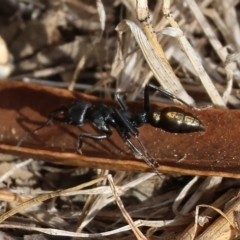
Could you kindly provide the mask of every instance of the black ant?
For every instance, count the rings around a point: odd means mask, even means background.
[[[192,108],[190,105],[176,96],[160,88],[150,84],[145,86],[144,93],[144,111],[136,114],[131,113],[122,99],[119,93],[116,93],[116,99],[121,109],[114,108],[103,104],[93,105],[89,102],[78,100],[66,106],[63,106],[53,111],[50,115],[46,123],[34,130],[28,133],[19,142],[18,146],[20,146],[23,141],[27,136],[48,125],[53,120],[67,124],[77,126],[82,126],[85,122],[87,120],[95,126],[99,131],[103,133],[102,135],[93,135],[89,133],[81,133],[78,138],[77,146],[77,150],[81,152],[82,141],[84,138],[88,138],[96,140],[102,140],[108,138],[112,135],[111,127],[115,129],[123,140],[127,143],[137,156],[143,159],[154,171],[159,176],[161,175],[156,168],[158,164],[151,156],[139,138],[139,133],[138,128],[147,123],[148,123],[155,127],[163,129],[165,131],[173,133],[186,133],[204,131],[205,127],[199,119],[190,113],[183,110],[183,109],[176,107],[167,107],[162,109],[158,108],[151,108],[149,96],[149,87],[160,92],[170,99],[179,101],[190,108]],[[130,140],[132,135],[137,140],[143,151],[143,152]]]

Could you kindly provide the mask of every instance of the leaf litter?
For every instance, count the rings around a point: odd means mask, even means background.
[[[167,1],[154,3],[143,1],[98,1],[77,1],[73,0],[59,1],[5,1],[0,2],[0,29],[1,43],[0,76],[7,85],[12,84],[16,97],[18,90],[13,80],[18,80],[29,84],[34,83],[89,92],[103,99],[111,99],[116,91],[127,91],[126,100],[142,100],[142,92],[144,85],[150,81],[167,89],[189,103],[199,106],[213,105],[223,108],[227,106],[238,109],[239,105],[239,33],[239,4],[235,1],[227,1],[219,3],[215,1],[204,1],[197,5],[195,1]],[[164,175],[159,180],[151,173],[138,174],[133,171],[145,171],[148,167],[137,161],[131,165],[134,157],[126,146],[114,154],[128,156],[129,161],[113,164],[111,157],[111,146],[104,150],[104,143],[87,142],[92,148],[91,166],[87,160],[83,167],[72,167],[79,164],[67,164],[75,153],[76,130],[64,128],[65,135],[72,135],[71,141],[64,141],[72,147],[67,147],[55,157],[63,160],[62,165],[56,165],[48,159],[50,155],[54,159],[55,149],[63,146],[51,145],[51,141],[65,139],[57,132],[61,127],[57,126],[40,140],[35,136],[28,141],[34,151],[14,156],[1,155],[1,190],[1,223],[2,233],[9,237],[48,239],[50,234],[57,239],[61,236],[104,239],[233,239],[238,236],[237,214],[239,210],[238,187],[238,180],[221,178],[227,176],[240,178],[237,174],[231,175],[231,169],[237,169],[238,157],[238,140],[230,142],[228,136],[237,136],[237,110],[233,115],[227,110],[206,110],[204,117],[211,131],[207,138],[212,134],[219,143],[215,145],[213,140],[203,151],[208,153],[208,157],[203,154],[190,173],[178,168],[179,174],[170,167],[174,175]],[[1,152],[13,155],[13,148],[19,140],[30,127],[41,123],[51,110],[41,98],[36,99],[36,93],[25,92],[30,100],[24,106],[19,102],[12,106],[14,96],[5,91],[2,117],[6,113],[8,117],[1,126]],[[59,89],[57,98],[52,98],[50,93],[43,96],[50,105],[58,107],[77,96],[73,92],[66,97],[65,92]],[[186,149],[180,154],[174,152],[181,144],[175,139],[175,148],[169,148],[164,137],[160,145],[167,149],[167,154],[176,155],[185,170],[189,159],[185,157]],[[193,148],[205,141],[204,136],[198,136],[185,145]],[[193,177],[179,175],[182,173],[196,175],[204,175],[209,177]],[[51,148],[44,152],[42,147],[48,140]],[[149,137],[145,128],[142,133],[145,142]],[[113,136],[117,148],[121,139]],[[200,174],[201,164],[205,164],[206,168],[202,170],[206,174]],[[30,110],[36,110],[33,115],[23,115]],[[199,213],[199,207],[210,207]],[[161,102],[163,98],[153,97],[154,100]],[[211,163],[207,165],[211,153],[213,155]],[[165,156],[161,156],[159,160],[164,164]],[[236,152],[236,159],[228,154]],[[22,118],[16,118],[15,112],[20,114]],[[178,136],[164,135],[170,139]],[[148,16],[150,12],[153,28]],[[18,125],[11,124],[18,119]],[[20,119],[28,120],[28,125]],[[46,91],[36,87],[37,91]],[[22,99],[26,96],[21,92]],[[196,153],[191,156],[201,156]]]

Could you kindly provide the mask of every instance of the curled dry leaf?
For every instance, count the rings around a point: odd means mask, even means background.
[[[151,171],[143,161],[136,159],[129,148],[118,135],[115,131],[111,137],[107,140],[99,141],[94,141],[90,139],[84,139],[82,150],[82,155],[76,153],[76,148],[77,136],[82,132],[97,133],[93,127],[87,123],[83,127],[78,127],[61,124],[57,124],[46,127],[40,130],[26,139],[20,147],[16,146],[18,142],[25,133],[38,127],[46,121],[48,116],[51,111],[63,105],[68,104],[77,98],[89,101],[93,104],[101,102],[111,106],[117,106],[116,101],[106,101],[91,96],[65,90],[46,87],[36,85],[10,81],[0,82],[0,110],[1,114],[0,123],[0,134],[1,138],[0,151],[2,153],[12,154],[23,157],[29,157],[59,164],[79,166],[84,166],[96,168],[105,168],[114,170],[137,171]],[[216,175],[230,177],[240,178],[240,175],[238,166],[240,158],[240,130],[239,128],[240,110],[228,110],[207,108],[200,110],[195,110],[185,109],[195,115],[202,121],[206,128],[206,132],[183,134],[174,134],[165,132],[161,129],[157,129],[147,124],[139,129],[141,139],[148,150],[161,166],[159,170],[163,172],[172,172],[184,174],[208,175]],[[128,102],[129,109],[134,112],[142,110],[143,102]],[[153,103],[163,108],[165,106],[160,103]]]
[[[164,89],[174,94],[182,99],[191,105],[195,103],[192,98],[187,94],[185,90],[180,83],[179,79],[175,75],[173,71],[162,50],[162,49],[157,40],[154,31],[149,30],[150,25],[147,24],[148,27],[145,28],[145,35],[139,25],[129,20],[122,20],[115,29],[120,33],[127,31],[129,27],[136,40],[144,56],[144,57],[155,76],[158,82],[160,82]],[[146,35],[146,31],[152,33],[152,35],[147,37]]]

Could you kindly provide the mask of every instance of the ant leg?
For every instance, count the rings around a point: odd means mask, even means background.
[[[84,138],[88,138],[96,140],[102,140],[110,137],[110,135],[94,135],[87,133],[83,133],[79,135],[77,145],[77,151],[81,153],[82,154],[81,150],[82,144],[82,139]]]
[[[116,99],[122,110],[128,110],[128,108],[123,100],[120,96],[120,93],[116,93],[115,96]]]
[[[152,158],[143,144],[140,140],[138,136],[139,136],[139,132],[136,127],[132,126],[132,124],[127,121],[126,120],[119,110],[117,109],[113,109],[113,110],[117,116],[128,130],[137,140],[138,142],[141,146],[145,153],[146,154],[150,157]]]
[[[121,121],[131,134],[135,136],[139,135],[139,132],[136,127],[132,126],[132,124],[128,122],[118,109],[113,108],[115,109],[113,109],[114,112],[117,116],[120,121],[121,119]]]
[[[194,107],[187,103],[183,100],[177,97],[176,95],[172,94],[169,92],[163,89],[158,87],[151,84],[147,84],[149,85],[146,85],[145,90],[148,91],[149,91],[149,87],[160,92],[167,97],[173,100],[176,100],[187,106],[192,109],[194,108]],[[149,99],[149,94],[148,92],[147,96],[148,94],[148,98]],[[145,94],[144,92],[144,97],[146,97]],[[148,105],[149,103],[149,101],[150,100],[148,100]]]
[[[141,141],[138,136],[139,136],[139,132],[136,127],[132,126],[132,124],[127,121],[126,120],[119,110],[117,109],[113,109],[113,110],[117,116],[121,121],[127,129],[137,140],[140,145],[144,151],[146,155],[152,159],[154,158],[149,154],[149,153],[146,148]],[[120,130],[120,134],[121,136],[121,132]]]
[[[123,124],[124,124],[128,131],[129,132],[135,137],[142,148],[145,154],[150,158],[152,162],[155,162],[154,158],[153,158],[147,150],[145,146],[143,145],[142,141],[138,138],[139,133],[136,127],[132,126],[124,117],[118,109],[113,109],[114,113],[117,115],[118,119],[120,119]],[[126,134],[122,133],[122,131],[116,125],[116,129],[117,129],[119,134],[125,141],[129,140],[129,138]]]
[[[143,155],[141,151],[129,140],[131,139],[126,139],[126,141],[131,148],[135,153],[137,155],[141,157],[154,172],[161,180],[162,178],[160,172],[155,168],[160,166],[159,165],[156,161],[152,159],[148,159],[147,157]]]
[[[149,92],[149,85],[147,84],[144,89],[144,108],[145,112],[149,113],[148,112],[150,111],[150,107]]]

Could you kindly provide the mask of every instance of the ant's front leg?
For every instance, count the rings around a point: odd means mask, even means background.
[[[150,157],[150,158],[142,154],[142,152],[132,143],[130,139],[127,139],[125,140],[126,142],[134,152],[136,157],[138,157],[144,160],[146,163],[161,180],[162,178],[162,177],[160,173],[157,168],[160,166],[154,159]]]
[[[76,148],[77,152],[80,152],[78,153],[82,154],[81,148],[82,146],[83,138],[89,138],[95,140],[101,140],[106,139],[110,137],[110,135],[94,135],[87,133],[83,133],[79,135],[77,145],[77,150]]]

